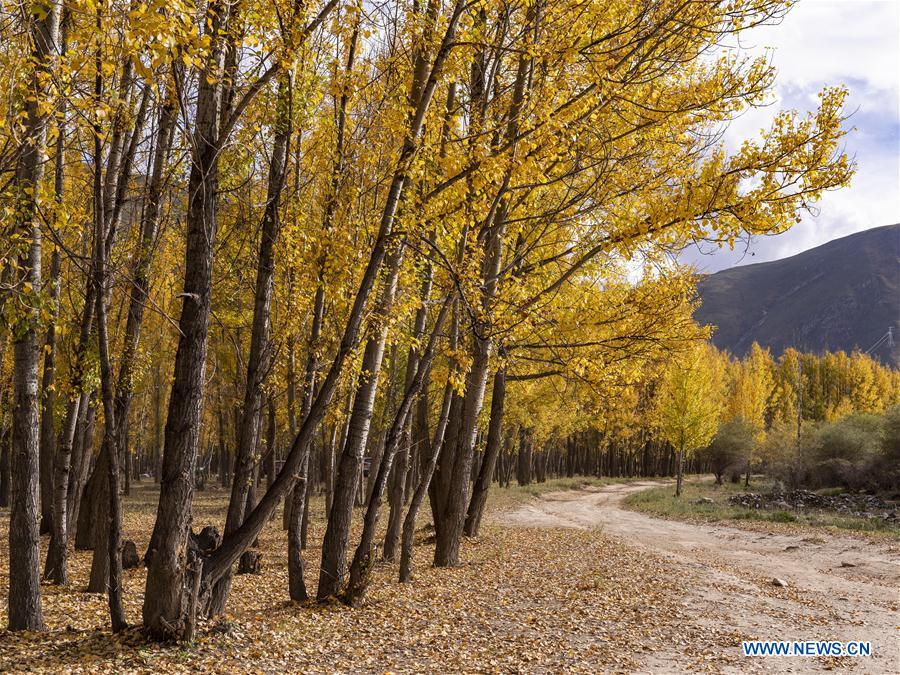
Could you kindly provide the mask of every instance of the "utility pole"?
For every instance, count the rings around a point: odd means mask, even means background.
[[[797,447],[799,452],[800,445],[802,422],[803,389],[802,386],[802,359],[800,354],[798,352],[797,359],[798,363],[797,370]]]

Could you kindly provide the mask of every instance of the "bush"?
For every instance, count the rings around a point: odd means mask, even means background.
[[[852,415],[830,423],[813,424],[805,422],[799,449],[796,440],[796,428],[792,425],[780,425],[770,430],[760,452],[768,467],[768,473],[793,488],[806,487],[815,489],[836,488],[843,490],[900,490],[900,406],[894,406],[881,415],[862,414]]]
[[[716,477],[716,483],[721,485],[723,475],[730,470],[737,472],[742,467],[746,465],[753,448],[753,430],[740,417],[724,424],[720,427],[710,445],[698,452],[698,459],[709,467]]]
[[[810,484],[814,487],[841,486],[850,489],[874,488],[883,487],[885,482],[880,474],[884,466],[883,433],[885,418],[872,415],[853,415],[820,427],[812,439],[808,451],[803,454],[809,457],[810,463],[807,469]]]
[[[793,489],[801,487],[805,484],[806,476],[806,468],[801,458],[796,437],[796,425],[792,423],[780,423],[773,426],[768,432],[757,454],[762,462],[766,473]],[[814,428],[807,425],[804,430],[807,437]]]
[[[881,466],[879,473],[883,487],[893,489],[900,489],[900,405],[889,408],[885,413],[881,437]]]

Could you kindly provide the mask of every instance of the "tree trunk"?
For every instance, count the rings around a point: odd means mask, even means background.
[[[176,354],[165,434],[159,502],[151,544],[152,554],[147,577],[142,614],[145,627],[150,635],[158,639],[182,638],[187,608],[183,601],[184,595],[187,542],[190,526],[207,350],[213,255],[216,231],[216,199],[218,183],[218,161],[220,146],[218,136],[218,65],[222,50],[218,33],[228,18],[227,6],[213,1],[206,10],[214,44],[207,61],[207,77],[201,74],[196,113],[196,131],[188,191],[186,263],[178,348]]]
[[[55,392],[56,326],[59,309],[60,275],[61,259],[59,248],[55,247],[52,255],[50,287],[50,297],[51,315],[48,320],[48,326],[44,346],[44,368],[41,383],[40,440],[40,478],[41,518],[40,531],[42,534],[51,532],[53,492],[53,466],[56,442],[54,414],[56,397]],[[57,183],[61,182],[61,166],[60,147],[63,143],[57,143]],[[63,130],[59,132],[62,138]]]
[[[301,552],[305,547],[305,534],[304,525],[308,520],[309,470],[309,452],[301,465],[301,471],[294,487],[286,500],[285,510],[287,514],[289,595],[292,600],[301,601],[308,599],[308,593],[305,582],[305,566]],[[302,406],[301,410],[304,417],[308,416],[316,390],[319,362],[318,351],[324,319],[324,287],[321,282],[315,295],[309,345],[309,353],[306,366]]]
[[[54,473],[52,506],[53,512],[51,534],[44,574],[47,579],[61,585],[67,583],[67,547],[70,536],[68,516],[68,492],[72,449],[81,404],[86,400],[82,393],[84,359],[88,348],[93,320],[95,295],[96,290],[91,280],[86,290],[85,305],[82,314],[79,334],[72,365],[71,385],[76,395],[68,402],[63,428],[62,440],[54,459]]]
[[[295,348],[295,341],[293,336],[289,336],[288,341],[288,351],[286,373],[286,385],[288,416],[288,429],[291,439],[296,435],[296,412],[295,408],[296,394],[296,384],[295,365],[296,361]],[[289,529],[292,498],[290,494],[284,501],[284,505],[282,519],[282,527],[285,531]],[[293,290],[292,285],[288,292]]]
[[[204,580],[201,585],[201,594],[225,574],[227,570],[259,533],[280,500],[292,485],[296,472],[301,469],[309,452],[311,443],[337,388],[347,358],[358,342],[363,323],[364,311],[386,254],[388,240],[406,180],[406,175],[417,149],[425,117],[437,80],[450,53],[464,6],[461,0],[456,2],[432,67],[432,76],[412,112],[411,119],[386,198],[377,236],[365,270],[361,278],[336,355],[306,418],[301,426],[283,466],[272,487],[263,497],[258,506],[245,520],[244,524],[230,536],[224,538],[222,543],[208,559],[203,568]]]
[[[71,459],[75,434],[82,407],[88,401],[83,391],[85,359],[88,351],[96,308],[97,285],[93,280],[99,254],[106,260],[114,241],[122,205],[124,200],[145,115],[150,90],[145,89],[129,137],[124,128],[124,107],[130,107],[130,103],[118,108],[113,122],[114,129],[108,154],[105,185],[102,173],[102,147],[94,150],[95,193],[93,246],[103,249],[92,257],[90,280],[86,289],[78,342],[72,367],[71,387],[79,396],[72,399],[67,407],[62,440],[55,460],[54,497],[54,520],[62,510],[62,505],[66,504],[66,517],[59,516],[60,523],[54,523],[44,576],[59,583],[65,583],[67,559],[67,543],[70,538],[68,514]],[[128,102],[133,80],[130,60],[123,68],[118,94],[119,100]],[[102,77],[98,75],[95,79],[95,98],[100,99],[102,95]],[[106,476],[100,473],[96,481],[105,484]],[[90,587],[101,583],[96,579]],[[102,302],[107,303],[109,298],[103,297]],[[94,133],[99,139],[99,129]],[[102,551],[94,557],[105,555]]]
[[[458,565],[460,540],[468,503],[469,479],[474,448],[477,419],[480,413],[485,391],[491,344],[490,339],[476,337],[471,370],[466,379],[466,393],[463,398],[454,455],[446,458],[450,467],[449,488],[445,503],[439,515],[440,525],[436,525],[436,545],[434,562],[437,567]]]
[[[403,509],[405,502],[405,490],[410,450],[410,423],[409,416],[400,441],[400,449],[397,454],[389,480],[389,511],[388,524],[383,543],[382,558],[385,562],[394,562],[400,541],[403,513]]]
[[[259,458],[255,456],[260,434],[263,400],[263,386],[271,357],[270,320],[275,268],[275,248],[280,232],[279,208],[284,181],[291,134],[290,115],[290,84],[285,76],[279,80],[277,126],[269,169],[266,206],[261,229],[250,346],[247,363],[243,408],[236,452],[234,475],[225,526],[226,535],[236,530],[242,523],[247,512],[253,474],[258,473]],[[214,593],[212,610],[216,615],[223,611],[231,580],[227,573]]]
[[[10,488],[10,451],[11,429],[6,426],[5,419],[0,432],[0,507],[5,508],[9,506]],[[5,408],[8,404],[5,390],[1,398]]]
[[[61,259],[59,247],[55,246],[52,257],[50,276],[50,297],[51,315],[49,319],[45,342],[44,368],[41,386],[40,472],[41,508],[42,516],[40,530],[42,534],[51,532],[51,527],[54,493],[54,460],[56,449],[56,428],[54,415],[56,404],[55,369],[56,359],[56,324],[59,318]],[[65,183],[66,100],[63,96],[59,103],[59,121],[57,127],[54,186],[55,205],[58,219],[63,199]],[[67,21],[61,19],[60,36],[60,45],[61,53],[65,53],[67,48]]]
[[[157,361],[154,371],[154,378],[153,401],[154,409],[153,432],[153,467],[152,471],[155,483],[159,483],[161,479],[162,451],[163,438],[164,432],[162,418],[163,396],[163,382],[159,364]],[[226,475],[230,469],[226,463]]]
[[[346,553],[354,503],[360,479],[364,451],[369,432],[388,330],[387,324],[382,320],[366,344],[348,427],[348,434],[339,460],[331,508],[322,549],[322,556],[317,596],[319,600],[338,595],[342,589],[346,572]],[[403,257],[402,244],[401,249],[393,252],[387,264],[387,274],[375,314],[376,318],[389,316],[394,300],[399,272]]]
[[[402,399],[387,435],[382,460],[379,465],[364,520],[364,526],[359,545],[356,549],[350,571],[349,583],[345,596],[346,601],[353,606],[361,603],[368,585],[369,573],[374,562],[372,550],[383,497],[391,467],[392,461],[402,437],[413,402],[424,382],[426,370],[430,369],[437,341],[448,313],[452,305],[452,297],[447,297],[436,320],[427,346],[420,358],[413,357],[412,371]]]
[[[176,119],[175,104],[162,92],[163,99],[159,106],[157,133],[154,150],[150,178],[140,226],[139,241],[132,265],[132,281],[124,337],[123,350],[120,362],[115,394],[116,435],[114,439],[117,455],[125,459],[126,467],[126,486],[130,485],[130,455],[128,447],[128,421],[133,392],[134,371],[146,303],[150,288],[150,276],[159,226],[165,168],[173,138]]]
[[[288,561],[289,595],[292,601],[304,601],[309,598],[305,582],[305,568],[302,553],[302,528],[303,510],[305,499],[306,478],[302,474],[294,488],[290,493],[291,505],[289,518],[288,537]]]
[[[227,447],[225,420],[224,412],[220,403],[217,413],[219,454],[218,469],[220,486],[224,488],[228,486],[228,467],[229,459]]]
[[[510,161],[497,195],[497,207],[493,217],[487,217],[481,276],[483,283],[480,301],[481,311],[473,326],[472,364],[466,380],[466,388],[460,416],[458,434],[451,446],[454,451],[452,457],[446,457],[450,471],[448,478],[449,489],[436,522],[436,545],[434,561],[436,566],[452,566],[458,563],[460,542],[468,503],[468,489],[477,428],[477,421],[483,402],[493,341],[491,334],[492,307],[500,279],[503,244],[510,199],[508,189],[514,162]],[[515,159],[520,114],[524,101],[526,87],[530,81],[532,58],[523,52],[519,57],[505,133],[506,140],[511,146],[512,159]],[[484,64],[476,59],[472,69],[473,78],[479,90],[483,88]],[[529,21],[535,16],[530,9]]]
[[[330,512],[333,500],[335,459],[337,452],[337,448],[343,446],[343,441],[346,435],[346,424],[341,425],[340,438],[338,435],[338,424],[332,426],[327,445],[324,451],[326,453],[325,462],[324,488],[325,490],[325,509],[326,513]],[[353,400],[348,391],[348,402]],[[349,409],[345,418],[349,421]],[[349,408],[349,404],[345,408]]]
[[[411,421],[412,416],[407,414],[407,421],[404,426],[404,432],[401,438],[401,450],[393,470],[390,494],[390,511],[383,549],[383,557],[385,561],[393,561],[401,534],[403,508],[405,499],[405,490]],[[428,263],[423,273],[419,294],[421,304],[417,310],[413,326],[412,335],[417,344],[423,335],[426,327],[428,313],[427,308],[433,281],[433,267]],[[410,347],[408,354],[404,382],[404,391],[409,388],[417,373],[422,368],[418,350]],[[434,234],[430,234],[429,241],[434,242]]]
[[[15,231],[22,237],[22,248],[17,253],[16,286],[23,289],[30,288],[32,292],[25,291],[21,302],[27,308],[13,334],[13,411],[11,461],[11,504],[9,526],[9,571],[8,626],[10,630],[44,630],[40,590],[39,490],[39,417],[38,374],[40,354],[38,331],[41,324],[41,311],[36,297],[29,297],[41,290],[41,226],[38,211],[39,187],[43,172],[47,125],[46,100],[48,83],[52,82],[53,61],[58,51],[58,28],[61,5],[60,0],[48,0],[29,6],[26,16],[31,42],[31,72],[27,74],[29,96],[24,98],[23,133],[16,152],[15,175],[18,209]]]
[[[531,484],[531,451],[529,430],[523,428],[520,432],[517,469],[517,481],[520,486],[525,486]]]
[[[267,400],[267,420],[266,451],[264,465],[267,489],[274,483],[276,465],[277,443],[277,431],[275,401],[270,395]]]
[[[305,384],[302,414],[308,415],[315,391],[320,361],[318,350],[324,316],[325,288],[324,274],[327,255],[323,252],[318,261],[318,284],[314,301],[312,322],[305,376]],[[323,215],[323,231],[329,234],[333,227],[340,183],[344,173],[344,142],[347,106],[349,99],[349,87],[344,87],[339,97],[335,93],[336,117],[336,128],[334,152],[329,189]],[[307,458],[302,467],[301,483],[295,485],[294,490],[302,490],[303,494],[290,496],[285,499],[284,528],[289,530],[292,522],[297,527],[297,521],[291,518],[293,504],[302,504],[304,512],[300,526],[300,536],[289,534],[289,542],[299,540],[301,549],[305,548],[308,523],[308,492],[310,487],[307,481],[309,462]],[[334,438],[327,446],[323,445],[323,455],[327,455],[328,463],[326,473],[326,512],[330,511],[333,483]],[[345,68],[345,78],[351,77],[355,59],[360,27],[360,19],[356,20],[350,37]],[[291,351],[289,360],[288,387],[292,437],[296,433],[293,415],[294,371],[293,339],[290,345]],[[299,566],[294,566],[295,573],[303,574],[302,560]],[[290,586],[298,586],[302,579],[290,580]],[[288,555],[300,557],[300,552]],[[307,594],[304,586],[303,594]]]
[[[679,448],[677,460],[677,468],[676,491],[675,496],[680,498],[682,491],[683,474],[684,464],[684,452],[683,448]]]
[[[44,630],[44,625],[41,605],[40,584],[40,547],[38,495],[39,469],[38,378],[39,345],[35,328],[30,328],[14,340],[14,396],[11,463],[11,503],[9,529],[9,575],[8,624],[10,630]],[[33,250],[28,261],[22,261],[32,266],[30,272],[25,272],[34,288],[40,288],[40,240],[37,232],[31,246]]]
[[[108,345],[106,302],[106,268],[105,245],[102,235],[102,218],[94,218],[97,222],[95,236],[95,289],[102,395],[104,414],[104,442],[107,458],[107,520],[103,523],[107,542],[107,549],[101,552],[108,556],[108,597],[112,631],[116,633],[127,627],[122,600],[122,578],[121,545],[122,541],[119,487],[119,456],[115,445],[116,433],[116,412]],[[102,212],[99,165],[101,144],[99,129],[95,129],[95,157],[98,175],[95,191],[95,205]]]
[[[361,485],[366,488],[357,492],[356,504],[361,507],[369,502],[377,475],[377,468],[380,464],[384,453],[390,419],[396,411],[392,410],[394,406],[397,368],[397,345],[393,344],[390,351],[389,364],[385,378],[387,386],[382,396],[383,406],[378,433],[373,443],[371,433],[368,440],[370,448],[368,453],[369,465],[368,476],[361,476]]]
[[[495,472],[497,459],[503,446],[502,429],[506,389],[505,368],[500,368],[495,373],[493,386],[490,416],[485,451],[478,477],[475,482],[467,513],[464,529],[464,535],[471,537],[478,536],[481,520],[492,480]]]
[[[423,449],[426,460],[420,479],[412,498],[403,525],[399,578],[399,582],[406,583],[411,580],[411,569],[416,519],[421,506],[429,490],[435,467],[443,450],[454,390],[449,378],[444,390],[441,408],[433,440],[429,443],[427,425],[420,424],[421,442],[427,445]],[[427,419],[427,395],[423,395],[420,400],[420,420]]]
[[[76,526],[75,549],[79,548],[78,540],[80,532],[83,528],[81,514],[81,506],[88,481],[88,475],[91,468],[96,411],[95,398],[93,394],[82,393],[79,405],[79,412],[76,424],[75,440],[73,444],[73,451],[72,468],[69,474],[69,484],[67,489],[66,504],[67,522]],[[72,538],[72,525],[68,525],[68,536],[70,543]],[[89,544],[82,548],[91,548]]]

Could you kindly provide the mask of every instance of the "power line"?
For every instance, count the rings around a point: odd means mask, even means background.
[[[894,347],[892,332],[892,327],[888,327],[887,332],[883,335],[868,349],[863,353],[868,354],[878,347],[884,342],[886,342],[888,347]]]

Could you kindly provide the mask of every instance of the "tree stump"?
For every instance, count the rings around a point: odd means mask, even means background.
[[[200,552],[207,554],[216,549],[221,543],[222,537],[216,527],[212,526],[205,526],[198,535],[192,535],[193,540]]]
[[[262,555],[256,551],[246,551],[240,556],[237,574],[258,574],[261,570],[261,561]]]
[[[137,550],[135,542],[130,540],[123,541],[122,552],[122,569],[131,569],[139,567],[141,563]]]

